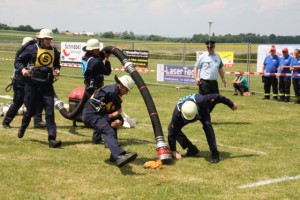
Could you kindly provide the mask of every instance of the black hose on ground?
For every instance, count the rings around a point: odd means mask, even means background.
[[[129,73],[132,78],[135,82],[143,98],[147,108],[154,132],[155,137],[157,141],[157,146],[156,144],[158,158],[166,163],[170,162],[172,160],[172,156],[170,155],[165,142],[161,125],[157,111],[154,103],[150,93],[145,83],[139,74],[135,69],[134,64],[130,61],[129,61],[122,51],[115,47],[111,46],[107,46],[102,49],[105,53],[115,55],[119,60],[125,68],[125,71]],[[58,98],[55,94],[55,106],[65,118],[70,119],[74,119],[80,114],[83,109],[84,105],[90,96],[86,90],[84,95],[79,104],[72,113],[67,112],[62,103]]]
[[[62,116],[66,118],[67,119],[73,120],[78,117],[81,113],[83,109],[85,104],[90,97],[90,94],[85,90],[82,98],[77,106],[72,112],[68,112],[65,108],[63,102],[59,100],[55,92],[54,95],[54,104],[57,109],[58,109]]]
[[[103,48],[103,49],[106,53],[110,53],[116,56],[125,68],[125,71],[129,73],[139,89],[148,110],[149,116],[151,120],[154,133],[157,143],[156,147],[157,149],[157,157],[165,163],[168,163],[172,161],[172,157],[167,148],[167,146],[165,142],[161,125],[157,111],[151,95],[145,83],[139,74],[135,69],[135,68],[134,64],[130,61],[126,57],[121,50],[112,46],[108,46]]]

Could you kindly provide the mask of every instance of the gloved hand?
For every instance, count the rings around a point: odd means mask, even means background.
[[[105,52],[104,51],[100,51],[100,55],[102,61],[103,60],[105,59]]]
[[[157,169],[162,169],[162,162],[161,160],[157,160],[155,161],[149,161],[145,162],[143,166],[144,168]]]

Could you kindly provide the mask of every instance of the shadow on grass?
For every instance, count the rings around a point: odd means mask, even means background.
[[[230,156],[232,155],[228,152],[226,152],[222,151],[221,153],[220,151],[220,161],[228,159],[243,158],[251,157],[256,156],[260,156],[258,155],[252,154],[248,154],[236,156]],[[209,151],[201,151],[199,156],[197,157],[203,157],[205,160],[209,162],[211,158],[211,152]]]
[[[221,124],[228,125],[239,125],[237,124],[243,125],[252,124],[248,122],[212,122],[212,125],[217,125]]]
[[[77,135],[80,136],[87,136],[85,135],[80,133],[79,131],[85,129],[92,129],[86,126],[77,126],[67,125],[69,126],[64,125],[62,126],[57,126],[57,129],[66,129],[64,130],[68,129],[67,131],[71,134]]]
[[[136,139],[122,139],[124,138],[118,140],[120,145],[123,146],[129,146],[135,144],[133,145],[138,145],[151,144],[155,144],[155,142],[146,140]]]
[[[80,144],[91,144],[91,141],[89,140],[85,140],[83,141],[62,141],[62,144],[60,148],[65,148],[63,147],[70,146]],[[45,145],[49,146],[48,145],[48,142],[34,139],[31,139],[30,141],[38,143]]]
[[[137,165],[137,161],[138,163],[140,158],[136,158],[135,160],[129,163],[128,163],[122,167],[120,167],[119,169],[123,176],[124,175],[146,175],[143,173],[137,173],[132,170],[132,165]],[[111,167],[115,167],[117,168],[119,167],[117,167],[115,162],[111,162],[109,159],[105,159],[107,160],[103,161],[109,165],[111,165]],[[138,165],[140,165],[139,163]]]

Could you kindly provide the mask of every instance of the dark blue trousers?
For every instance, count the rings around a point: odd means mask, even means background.
[[[16,80],[13,85],[14,96],[13,97],[13,103],[9,108],[5,117],[2,124],[9,125],[14,118],[17,114],[19,109],[20,109],[24,102],[25,90],[24,92],[26,82],[21,80]],[[34,123],[37,124],[41,122],[42,122],[42,107],[40,107],[36,115],[34,115]]]
[[[168,140],[169,146],[171,151],[176,151],[176,141],[180,144],[183,149],[189,148],[193,145],[192,143],[182,131],[183,127],[188,124],[199,120],[188,121],[183,118],[177,108],[176,106],[175,108],[172,117],[171,121],[168,127]],[[210,121],[200,120],[203,126],[203,127],[210,150],[211,151],[217,151],[217,147],[215,135],[212,125]]]
[[[93,139],[93,141],[99,141],[102,135],[105,142],[110,150],[112,157],[116,159],[117,156],[125,154],[127,152],[122,148],[120,147],[118,141],[117,137],[117,133],[115,129],[111,127],[109,122],[107,121],[106,117],[97,112],[96,111],[89,108],[85,108],[82,114],[82,118],[83,122],[88,124],[92,126],[94,130]]]
[[[55,140],[56,138],[56,127],[54,111],[54,92],[53,85],[28,82],[25,87],[25,94],[24,103],[27,108],[27,110],[23,116],[21,127],[25,129],[27,128],[30,122],[32,117],[38,112],[41,107],[45,109],[45,118],[47,126],[48,136],[48,140]]]

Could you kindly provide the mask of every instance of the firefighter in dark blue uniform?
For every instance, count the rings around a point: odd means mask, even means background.
[[[134,82],[130,76],[126,75],[119,78],[115,75],[116,84],[111,84],[104,87],[96,91],[86,104],[82,116],[83,122],[90,125],[94,128],[93,143],[99,143],[102,135],[111,153],[110,161],[115,161],[118,167],[121,167],[128,163],[132,161],[137,157],[137,153],[127,153],[124,149],[119,146],[117,135],[117,128],[123,124],[124,120],[121,114],[122,110],[122,96],[126,94],[131,90],[134,85]]]
[[[168,127],[168,141],[170,149],[172,152],[172,156],[176,159],[181,159],[182,155],[187,157],[197,155],[199,152],[198,148],[194,145],[192,143],[182,131],[183,127],[188,124],[196,121],[200,121],[203,125],[203,129],[205,133],[210,150],[212,153],[212,157],[210,162],[215,163],[219,163],[219,153],[217,147],[215,135],[211,122],[210,112],[209,108],[219,103],[223,103],[229,107],[233,110],[237,110],[237,105],[230,100],[225,97],[218,94],[209,94],[205,95],[197,94],[191,94],[180,99],[174,109],[171,121]],[[188,148],[187,153],[183,155],[178,153],[176,147],[176,141],[180,144],[183,149]]]
[[[41,106],[45,109],[45,115],[47,127],[48,134],[49,148],[56,148],[61,146],[61,141],[56,140],[56,126],[54,112],[54,89],[53,87],[54,77],[60,75],[60,54],[57,49],[51,46],[51,41],[53,38],[53,34],[51,30],[47,29],[42,29],[38,36],[38,43],[30,45],[20,54],[21,55],[17,58],[15,68],[21,72],[24,77],[29,77],[25,87],[25,97],[24,102],[27,108],[27,110],[23,117],[21,126],[18,132],[18,137],[21,138],[24,136],[26,128],[27,128],[31,120],[31,117],[35,115],[38,110]]]
[[[17,114],[19,109],[20,109],[24,102],[24,97],[25,93],[24,89],[27,78],[22,76],[22,75],[19,70],[15,70],[12,79],[12,83],[14,94],[13,99],[13,103],[9,108],[5,117],[2,123],[3,127],[7,129],[7,128],[11,128],[10,125],[11,122]],[[15,60],[15,62],[17,58],[28,45],[33,44],[36,42],[33,38],[29,37],[24,37],[22,42],[22,46],[18,51],[16,54]],[[45,127],[46,126],[45,122],[42,121],[42,107],[34,117],[34,127],[37,128]]]
[[[84,76],[84,81],[85,85],[88,90],[89,95],[92,95],[94,91],[102,87],[104,83],[104,75],[110,75],[112,70],[111,69],[111,65],[109,60],[110,54],[108,54],[100,50],[100,42],[96,39],[89,39],[86,46],[84,46],[82,50],[86,52],[84,56],[82,58],[82,73]]]

